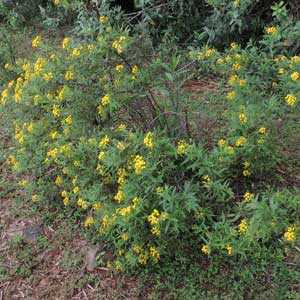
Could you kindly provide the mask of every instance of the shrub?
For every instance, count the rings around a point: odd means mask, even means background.
[[[299,191],[274,191],[268,186],[277,185],[281,179],[273,175],[283,161],[282,148],[277,145],[275,120],[299,115],[298,84],[299,57],[275,57],[255,46],[243,49],[236,43],[222,53],[212,48],[192,49],[189,53],[189,60],[175,48],[171,51],[163,45],[153,53],[151,39],[134,35],[130,31],[111,26],[108,16],[101,16],[93,34],[80,41],[66,36],[59,47],[51,47],[43,42],[43,37],[37,36],[32,42],[35,59],[19,59],[7,69],[19,75],[2,92],[1,105],[14,128],[16,147],[15,154],[8,157],[7,162],[16,172],[25,173],[28,177],[20,182],[38,206],[47,202],[70,211],[75,209],[82,217],[86,228],[94,229],[94,234],[113,244],[116,257],[114,268],[121,270],[142,265],[162,263],[176,256],[184,257],[188,255],[195,261],[203,256],[253,256],[259,248],[299,243]],[[225,83],[210,99],[194,99],[183,87],[188,75],[193,77],[206,72],[218,74]],[[214,106],[216,115],[222,119],[209,141],[199,137],[197,118],[200,110],[207,110],[207,105]],[[269,27],[261,44],[273,49],[270,37],[278,33]],[[284,123],[282,129],[289,133],[292,129]],[[212,112],[207,117],[214,118]]]

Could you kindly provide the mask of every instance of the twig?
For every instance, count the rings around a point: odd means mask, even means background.
[[[5,248],[1,248],[0,251],[1,252],[9,249],[9,247],[3,247]],[[16,231],[17,231],[17,230],[16,229]]]
[[[295,248],[300,254],[300,247],[299,249],[296,245]]]
[[[82,290],[84,297],[86,300],[89,300],[84,290]]]

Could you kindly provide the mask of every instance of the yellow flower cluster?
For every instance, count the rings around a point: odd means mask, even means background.
[[[210,177],[208,176],[210,175],[205,175],[202,182],[203,182],[205,188],[208,188],[206,189],[210,188],[212,181]]]
[[[108,19],[106,16],[100,16],[99,18],[99,22],[102,24],[106,22]]]
[[[236,95],[235,91],[230,91],[232,92],[228,92],[226,96],[227,99],[230,100],[234,99]]]
[[[134,159],[134,164],[135,172],[136,174],[140,174],[146,167],[146,163],[142,156],[140,155],[136,155]]]
[[[156,247],[152,246],[150,248],[150,254],[152,257],[154,263],[158,263],[159,259],[160,259],[160,255]]]
[[[112,43],[112,47],[117,50],[117,53],[120,54],[123,52],[123,47],[122,42],[126,40],[126,38],[123,34],[122,36],[120,36],[118,40],[116,40]]]
[[[120,73],[120,71],[121,73],[124,68],[124,65],[122,64],[118,64],[120,65],[116,65],[115,70]]]
[[[201,249],[201,250],[204,254],[209,255],[211,252],[211,250],[209,246],[207,245],[203,245]]]
[[[70,70],[68,70],[65,74],[65,79],[69,81],[72,80],[74,80],[74,72]]]
[[[289,226],[287,230],[284,234],[284,238],[288,241],[290,242],[294,242],[296,239],[296,225],[294,224],[290,226]]]
[[[239,228],[239,232],[242,233],[246,233],[247,229],[248,229],[247,220],[245,219],[243,219],[239,225],[238,228]]]
[[[271,34],[276,34],[278,31],[276,27],[275,26],[271,26],[267,28],[266,29],[266,33],[270,35]]]
[[[300,76],[299,72],[294,72],[291,74],[291,78],[293,81],[297,81],[300,77]]]
[[[259,128],[258,132],[261,134],[264,134],[265,133],[267,129],[264,127],[260,127],[262,128]]]
[[[243,123],[247,123],[248,119],[247,115],[246,115],[243,113],[239,115],[239,120]]]
[[[285,98],[287,105],[291,106],[295,106],[297,98],[292,94],[288,94]]]
[[[227,247],[226,247],[228,255],[232,255],[233,251],[233,247],[231,245],[227,245]]]
[[[241,138],[240,136],[236,142],[236,146],[239,147],[243,146],[247,141],[247,140],[248,139],[243,136],[241,136]]]
[[[61,186],[63,182],[63,180],[61,176],[57,176],[55,180],[55,184],[59,186]]]
[[[65,37],[62,42],[62,48],[65,49],[68,47],[70,40],[69,38]]]
[[[114,198],[118,203],[121,203],[124,199],[124,193],[120,188]]]
[[[84,225],[86,228],[89,227],[94,224],[94,218],[91,216],[89,216],[85,221]]]
[[[98,146],[100,147],[98,148],[105,148],[109,142],[110,140],[109,136],[107,135],[105,135],[100,141]]]
[[[37,194],[33,194],[35,195],[32,195],[32,202],[38,202],[39,200],[39,196]]]
[[[187,150],[189,145],[183,140],[179,140],[181,141],[178,141],[177,148],[177,153],[181,155],[185,154]]]
[[[254,198],[254,194],[250,193],[251,192],[246,192],[243,197],[245,202],[249,202]]]
[[[160,235],[160,231],[158,225],[159,227],[160,222],[164,221],[168,218],[168,214],[165,212],[161,213],[156,209],[154,209],[152,213],[147,217],[148,222],[151,224],[151,233],[158,236]]]
[[[153,134],[151,131],[147,133],[143,141],[146,146],[150,149],[152,150],[154,148],[153,139]]]
[[[109,104],[110,102],[110,98],[108,94],[106,94],[106,95],[102,97],[101,102],[102,105],[105,106]]]
[[[77,202],[77,205],[83,209],[86,210],[87,209],[87,205],[86,201],[81,198],[79,198]]]
[[[32,47],[38,47],[41,42],[41,36],[37,36],[33,39],[32,43]]]

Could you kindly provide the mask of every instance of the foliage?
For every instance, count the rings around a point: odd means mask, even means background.
[[[300,132],[299,115],[300,56],[294,55],[297,48],[291,45],[297,39],[299,22],[294,22],[283,4],[274,5],[272,24],[263,28],[259,41],[249,43],[244,47],[231,39],[231,32],[222,43],[231,45],[221,51],[208,45],[179,50],[172,37],[157,45],[153,42],[153,32],[140,34],[138,29],[122,24],[123,16],[117,11],[109,11],[98,18],[102,5],[95,13],[79,2],[73,3],[77,8],[66,1],[56,1],[57,8],[63,16],[68,9],[78,9],[79,13],[74,29],[78,36],[66,37],[57,45],[50,45],[44,37],[38,35],[32,41],[33,57],[13,60],[4,68],[11,78],[1,93],[1,108],[14,133],[15,151],[7,159],[7,164],[16,172],[26,176],[19,183],[32,199],[33,205],[44,206],[48,203],[79,218],[94,240],[104,240],[112,245],[115,256],[113,267],[117,270],[134,270],[140,267],[150,270],[168,267],[171,261],[180,261],[184,267],[195,262],[208,261],[208,270],[214,270],[225,262],[235,263],[241,268],[246,261],[256,265],[265,259],[266,252],[277,258],[281,269],[286,258],[300,242],[299,179],[293,175],[300,169],[299,160],[291,158],[293,154],[285,145]],[[209,1],[215,12],[221,10],[225,15],[216,38],[224,31],[245,30],[238,18],[232,22],[238,9],[242,17],[254,5],[253,1],[226,3],[219,1]],[[187,81],[214,73],[218,87],[200,96],[187,91]],[[141,6],[143,14],[150,4],[145,1]],[[267,272],[254,269],[252,274]],[[295,150],[299,144],[295,138]]]

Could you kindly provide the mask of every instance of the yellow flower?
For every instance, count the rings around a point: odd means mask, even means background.
[[[177,153],[181,155],[186,153],[188,146],[188,145],[184,140],[180,140],[179,142],[178,140]]]
[[[94,218],[91,216],[89,216],[85,221],[84,226],[87,228],[91,226],[93,223],[94,225]]]
[[[249,202],[250,201],[254,198],[254,194],[250,193],[251,192],[246,192],[243,197],[245,202]]]
[[[210,188],[211,184],[211,178],[207,175],[205,175],[204,178],[203,183],[205,188]]]
[[[106,16],[100,16],[99,18],[99,22],[102,24],[106,22],[108,19]]]
[[[80,49],[78,48],[74,48],[72,52],[72,57],[76,57],[80,56]]]
[[[98,146],[100,147],[98,148],[102,148],[106,147],[110,140],[109,136],[107,135],[105,135],[101,140],[102,141],[100,141]]]
[[[299,72],[295,72],[291,74],[291,78],[293,81],[297,81],[298,80],[300,76]]]
[[[231,75],[228,81],[228,84],[232,86],[233,84],[234,86],[234,83],[238,80],[238,76],[236,75]]]
[[[53,74],[51,72],[43,74],[43,77],[46,82],[47,82],[51,79],[53,78]]]
[[[118,203],[121,203],[124,198],[124,192],[122,190],[118,190],[118,191],[114,198]]]
[[[267,129],[264,127],[260,127],[262,128],[259,128],[258,132],[261,134],[264,134],[265,133]]]
[[[19,183],[19,185],[24,187],[28,185],[28,180],[22,179]]]
[[[39,200],[39,196],[37,194],[33,194],[35,195],[32,195],[32,202],[38,202]]]
[[[119,131],[127,130],[126,129],[126,125],[125,124],[121,124],[114,130]]]
[[[106,95],[102,97],[101,102],[102,105],[104,106],[109,104],[110,102],[110,98],[108,94],[106,94]]]
[[[239,4],[239,0],[234,0],[233,4],[234,8],[237,8]]]
[[[69,203],[69,199],[70,198],[67,197],[63,198],[63,202],[64,206],[67,206]]]
[[[239,85],[241,86],[245,86],[247,83],[248,82],[244,79],[240,79],[242,80],[239,80]]]
[[[246,169],[247,170],[243,170],[243,176],[248,177],[246,176],[250,176],[250,171]]]
[[[72,123],[72,117],[70,114],[69,116],[65,118],[64,122],[66,123],[64,124],[71,125]]]
[[[60,0],[54,0],[54,4],[57,5],[61,4],[60,3]]]
[[[65,49],[68,47],[69,42],[69,38],[65,37],[62,42],[62,48]]]
[[[294,242],[296,239],[296,225],[294,224],[292,225],[289,227],[288,226],[288,230],[284,233],[284,237],[287,241],[292,242]]]
[[[236,142],[236,146],[239,147],[243,145],[243,144],[247,142],[247,138],[246,138],[243,136],[239,137],[239,138]]]
[[[284,74],[285,73],[285,69],[283,68],[279,68],[278,73],[280,74]]]
[[[130,238],[129,237],[127,233],[123,233],[121,236],[121,238],[125,241],[126,241]]]
[[[228,255],[232,255],[233,251],[233,247],[231,245],[227,245],[227,247],[226,247]]]
[[[243,113],[239,115],[239,120],[243,123],[247,123],[248,119],[248,117]]]
[[[296,97],[292,94],[288,94],[285,98],[287,105],[291,106],[295,106],[297,98],[296,100]]]
[[[134,159],[134,161],[135,173],[138,174],[143,170],[146,168],[146,163],[141,155],[136,155]]]
[[[276,27],[275,26],[271,26],[267,28],[266,31],[267,34],[276,34],[278,31]]]
[[[134,65],[132,68],[132,72],[133,74],[137,74],[138,73],[138,69],[139,70],[137,65]]]
[[[230,100],[234,99],[236,95],[235,91],[230,91],[232,92],[228,92],[226,97],[229,101]]]
[[[118,142],[117,146],[118,150],[122,152],[123,151],[124,151],[126,147],[124,143],[122,142]]]
[[[76,185],[73,189],[73,193],[75,194],[78,193],[79,189],[78,185],[77,187]]]
[[[98,201],[97,203],[94,203],[92,207],[95,211],[98,211],[100,209],[101,205]]]
[[[121,64],[117,65],[116,64],[115,70],[120,73],[124,68],[125,67]]]
[[[160,236],[160,232],[161,233],[159,229],[160,228],[154,227],[152,229],[151,227],[151,232],[153,235]]]
[[[41,36],[36,36],[32,42],[32,47],[38,47],[41,42]]]
[[[247,231],[248,227],[246,219],[243,219],[239,225],[238,224],[239,230],[240,233],[245,233]]]
[[[210,250],[209,246],[205,245],[203,245],[201,249],[201,251],[205,254],[209,255],[211,252],[211,248]]]
[[[158,210],[156,209],[154,209],[152,213],[147,217],[148,222],[153,225],[155,225],[159,223],[159,218],[160,214]]]
[[[61,193],[62,198],[63,197],[67,197],[68,195],[67,191],[65,190],[64,189]]]
[[[55,182],[55,184],[59,186],[62,185],[63,181],[61,176],[57,176]]]
[[[56,132],[58,131],[54,131],[50,132],[50,137],[53,139],[55,139],[58,133]]]
[[[154,263],[158,263],[159,259],[160,259],[160,255],[157,249],[158,248],[156,248],[152,246],[150,248],[150,255],[151,255],[154,262]]]
[[[69,81],[69,80],[73,80],[74,78],[74,72],[69,70],[69,72],[68,70],[65,74],[65,79]]]
[[[221,147],[225,146],[227,142],[225,139],[221,139],[218,141],[218,145]]]
[[[141,248],[138,244],[135,244],[133,247],[133,251],[138,254],[140,253],[142,249]]]
[[[209,49],[205,52],[205,56],[208,57],[213,56],[211,55],[215,54],[216,50],[214,49]]]
[[[153,139],[153,134],[152,132],[148,132],[145,137],[143,141],[146,146],[150,149],[152,150],[154,148]]]
[[[249,161],[245,161],[243,164],[245,169],[246,169],[250,166],[250,162]]]
[[[227,146],[226,149],[228,153],[233,154],[235,152],[233,147],[231,146]]]
[[[232,42],[230,45],[231,50],[233,50],[237,49],[238,45],[236,44],[238,43]]]
[[[103,151],[101,151],[98,156],[98,160],[100,160],[100,161],[104,159],[105,155],[105,152]]]
[[[232,69],[235,70],[240,70],[241,66],[239,63],[235,63],[232,65]]]
[[[87,205],[86,201],[85,201],[81,198],[79,198],[77,202],[77,205],[83,209],[86,210],[87,209]]]

